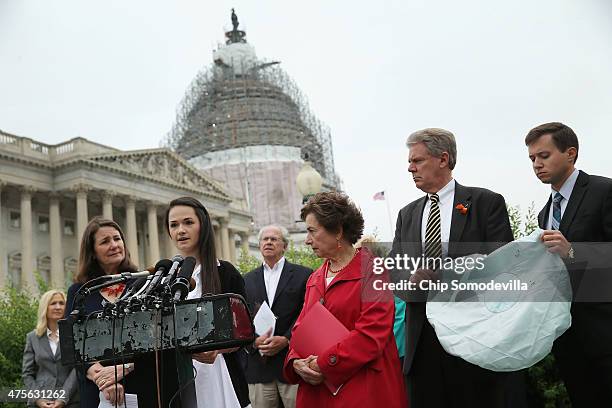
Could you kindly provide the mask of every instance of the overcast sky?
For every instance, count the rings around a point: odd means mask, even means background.
[[[279,61],[310,101],[311,111],[331,127],[336,166],[348,194],[363,208],[368,233],[377,228],[380,238],[390,239],[386,202],[372,201],[372,194],[384,189],[388,195],[393,225],[398,209],[420,196],[407,172],[406,136],[423,127],[443,127],[456,133],[459,160],[454,174],[459,183],[486,187],[502,193],[508,203],[526,208],[533,200],[539,209],[550,190],[534,177],[523,141],[528,129],[547,121],[562,121],[575,129],[581,143],[578,167],[590,173],[612,176],[612,3],[608,0],[518,0],[510,2],[405,0],[381,2],[367,1],[259,1],[132,0],[126,1],[0,0],[0,130],[52,144],[77,136],[125,150],[157,147],[175,122],[175,110],[196,73],[212,62],[212,51],[224,38],[224,29],[230,28],[230,9],[235,6],[241,25],[260,58]]]

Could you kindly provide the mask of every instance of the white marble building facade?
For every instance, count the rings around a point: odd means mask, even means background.
[[[197,197],[209,210],[215,231],[216,247],[220,258],[235,262],[241,246],[248,250],[248,239],[252,232],[252,218],[241,203],[234,202],[223,186],[202,173],[170,150],[164,148],[133,151],[123,151],[95,143],[79,137],[56,145],[49,145],[0,131],[0,287],[9,283],[24,288],[36,288],[35,271],[53,287],[65,287],[71,280],[76,269],[81,236],[89,220],[96,215],[114,219],[122,228],[133,260],[141,268],[151,265],[161,258],[171,257],[176,251],[168,237],[163,222],[166,206],[172,199],[186,195]]]

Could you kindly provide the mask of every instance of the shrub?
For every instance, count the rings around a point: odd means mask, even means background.
[[[288,249],[285,253],[285,257],[289,262],[308,267],[314,270],[322,265],[323,260],[315,255],[310,248],[304,247],[297,247],[291,242]],[[245,274],[261,265],[263,262],[243,249],[241,252],[237,265],[237,269],[243,274]]]

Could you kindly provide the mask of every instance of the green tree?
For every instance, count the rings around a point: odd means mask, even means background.
[[[323,260],[315,255],[309,247],[296,247],[291,240],[289,247],[285,253],[285,257],[289,262],[305,266],[314,270],[322,265]],[[238,270],[243,274],[247,273],[251,270],[261,265],[262,261],[260,260],[243,249],[238,260],[237,265]]]
[[[34,297],[28,292],[21,291],[11,286],[3,289],[0,295],[0,387],[21,386],[21,366],[26,334],[35,328],[36,319],[38,304],[38,298]]]
[[[21,372],[23,353],[27,333],[34,329],[36,324],[39,298],[26,291],[15,288],[12,284],[0,289],[0,387],[22,387]],[[50,287],[36,270],[34,274],[38,287],[38,293],[45,293]],[[0,403],[0,407],[19,406],[24,404],[4,404]]]

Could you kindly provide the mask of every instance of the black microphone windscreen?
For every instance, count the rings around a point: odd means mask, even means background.
[[[188,279],[190,278],[195,268],[197,260],[193,257],[190,256],[185,258],[182,265],[178,276]]]
[[[163,259],[159,261],[158,261],[155,266],[155,269],[158,270],[161,268],[163,268],[165,272],[164,273],[164,274],[168,272],[172,265],[172,261],[168,259]]]
[[[146,283],[148,278],[146,277],[141,277],[134,282],[131,287],[132,288],[132,292],[136,292],[137,291]]]

